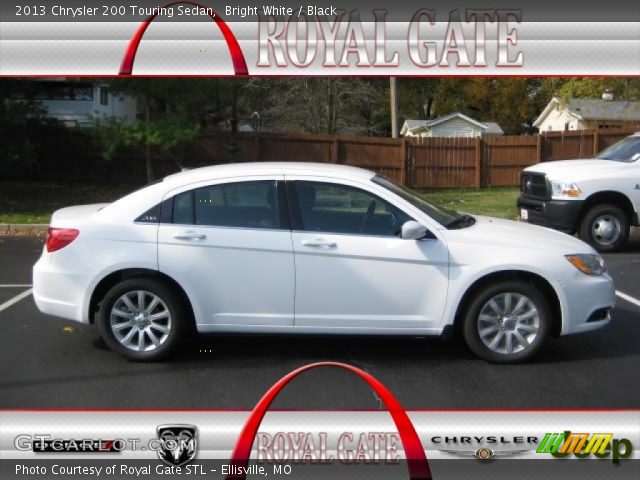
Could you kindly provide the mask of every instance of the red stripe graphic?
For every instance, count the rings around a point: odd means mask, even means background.
[[[237,471],[244,471],[248,465],[253,444],[261,423],[270,406],[282,389],[293,379],[306,371],[320,367],[338,367],[355,374],[365,381],[374,390],[388,410],[397,428],[405,453],[409,474],[411,480],[428,480],[432,478],[426,454],[415,429],[404,409],[392,393],[380,382],[374,377],[362,370],[353,366],[336,362],[321,362],[304,366],[286,375],[271,387],[256,405],[246,422],[237,441],[230,460],[231,465],[238,467]],[[229,480],[246,480],[246,473],[231,475],[225,477]]]
[[[244,76],[248,75],[248,70],[244,55],[235,36],[220,16],[214,12],[210,17],[218,26],[227,44],[234,67],[235,76]],[[121,63],[119,75],[132,75],[133,66],[138,48],[144,34],[151,22],[157,17],[157,13],[148,17],[139,27],[130,41]],[[178,1],[167,4],[162,8],[170,7],[177,4],[189,4],[197,7],[208,8],[196,2],[188,1]]]

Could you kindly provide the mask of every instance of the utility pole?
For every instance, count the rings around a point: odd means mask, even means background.
[[[237,81],[234,80],[232,90],[232,99],[231,124],[231,128],[228,147],[229,159],[229,163],[236,163],[236,156],[238,149],[237,141],[238,125],[238,113],[237,109],[238,103],[238,86]]]
[[[145,98],[145,125],[146,129],[145,138],[145,164],[147,180],[147,183],[150,184],[154,181],[154,175],[149,136],[150,111],[151,107],[150,103],[151,101],[150,97],[147,93],[144,98]]]
[[[390,77],[390,98],[391,120],[391,124],[392,138],[399,138],[398,125],[398,113],[397,90],[397,81],[396,77]]]

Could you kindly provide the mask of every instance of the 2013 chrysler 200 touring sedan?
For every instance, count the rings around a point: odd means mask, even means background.
[[[440,335],[458,327],[472,351],[488,361],[504,363],[522,361],[537,352],[547,337],[589,331],[608,324],[615,297],[613,284],[601,258],[590,246],[568,235],[538,226],[448,211],[429,202],[412,191],[370,171],[344,166],[304,163],[260,163],[206,167],[178,173],[109,204],[77,206],[55,211],[43,254],[34,268],[34,299],[42,312],[86,323],[97,322],[102,336],[111,349],[135,361],[165,358],[190,331],[247,333]]]

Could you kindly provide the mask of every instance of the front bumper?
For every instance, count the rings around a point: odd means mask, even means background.
[[[610,323],[612,310],[615,306],[615,288],[612,278],[607,274],[600,276],[589,276],[577,271],[572,276],[561,284],[561,288],[564,298],[562,303],[563,319],[561,335],[580,333],[598,329]]]
[[[582,200],[542,200],[520,195],[517,201],[518,208],[527,210],[528,217],[527,221],[530,223],[552,228],[567,233],[573,234],[577,229],[578,218],[583,202]]]

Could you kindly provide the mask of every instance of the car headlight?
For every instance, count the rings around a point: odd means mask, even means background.
[[[552,193],[553,196],[569,197],[574,198],[581,196],[582,192],[578,186],[575,183],[569,182],[551,181]]]
[[[567,260],[579,270],[588,275],[598,276],[604,274],[606,271],[605,263],[601,256],[590,254],[575,254],[573,255],[566,255]]]

